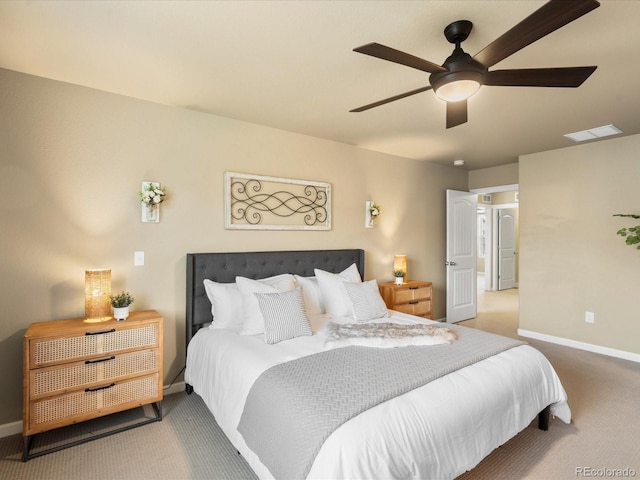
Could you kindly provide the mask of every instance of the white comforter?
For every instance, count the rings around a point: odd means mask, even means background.
[[[540,352],[529,346],[519,346],[457,371],[373,408],[346,422],[329,437],[321,449],[307,478],[312,479],[452,479],[477,465],[485,456],[529,425],[541,410],[551,404],[551,413],[567,423],[572,419],[565,392],[551,365]],[[229,330],[204,328],[198,331],[189,344],[185,379],[203,399],[226,435],[262,480],[274,477],[246,445],[237,428],[249,390],[261,373],[274,365],[327,349],[322,335],[298,338],[271,345],[264,343],[263,335],[241,336]],[[391,311],[391,322],[412,322],[416,317]]]

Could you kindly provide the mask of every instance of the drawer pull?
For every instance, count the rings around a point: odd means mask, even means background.
[[[416,290],[420,287],[416,286],[412,286],[408,288],[411,290]]]
[[[418,304],[420,302],[417,300],[413,300],[415,301],[410,301],[409,304],[414,305],[414,304]]]
[[[111,357],[101,359],[91,360],[87,360],[86,359],[85,364],[91,364],[103,362],[113,360],[117,357],[113,356],[109,356]]]
[[[105,334],[114,332],[117,330],[114,328],[111,329],[107,331],[95,332],[86,332],[85,334],[86,336],[95,335]]]
[[[116,383],[111,383],[110,385],[94,388],[87,388],[86,387],[85,392],[93,392],[110,388],[116,385],[114,384]]]

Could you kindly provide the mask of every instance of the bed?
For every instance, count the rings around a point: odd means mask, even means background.
[[[540,352],[525,344],[510,346],[465,366],[456,368],[416,387],[403,390],[395,397],[379,400],[341,420],[323,437],[308,439],[310,431],[322,430],[314,424],[292,431],[311,414],[303,408],[322,409],[328,404],[346,404],[350,410],[356,402],[337,400],[302,399],[302,413],[290,413],[288,420],[289,398],[274,400],[273,390],[297,391],[294,384],[264,390],[269,373],[283,367],[285,383],[299,370],[298,365],[328,355],[354,350],[369,355],[394,355],[398,352],[442,352],[461,342],[425,336],[426,346],[403,348],[373,348],[366,343],[329,343],[328,326],[356,324],[351,317],[329,319],[326,312],[313,312],[308,315],[313,332],[267,343],[271,331],[252,335],[250,330],[241,332],[223,323],[228,315],[217,303],[218,310],[212,309],[211,291],[205,290],[214,284],[222,292],[262,279],[291,275],[300,283],[317,278],[346,279],[351,293],[351,283],[364,279],[364,251],[359,249],[271,252],[203,253],[187,255],[187,362],[185,377],[187,392],[200,395],[227,437],[261,479],[280,478],[336,479],[343,478],[414,478],[451,479],[471,469],[493,450],[507,441],[538,418],[538,427],[547,430],[550,414],[569,424],[571,416],[565,392],[552,366]],[[363,323],[382,322],[441,331],[443,324],[389,310],[390,318]],[[279,301],[293,293],[283,288],[283,293],[256,293],[261,309],[265,301]],[[376,359],[366,365],[375,382],[377,370],[388,371],[386,357],[370,357]],[[461,338],[482,334],[463,327],[445,325]],[[307,440],[318,443],[309,458],[304,457]],[[302,372],[312,383],[321,376],[317,365],[313,374]],[[352,314],[358,318],[356,297],[352,297]],[[267,435],[261,440],[250,437],[252,431]],[[484,343],[503,339],[492,336],[479,340]],[[303,304],[308,314],[312,309],[305,296]],[[286,470],[299,462],[301,470]],[[265,325],[270,315],[263,309]],[[357,291],[362,293],[365,284],[363,280]],[[355,270],[360,278],[348,278]],[[347,388],[354,377],[348,377]]]

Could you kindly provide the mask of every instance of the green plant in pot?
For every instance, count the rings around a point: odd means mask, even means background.
[[[395,278],[395,284],[399,285],[403,283],[404,279],[404,272],[401,270],[395,270],[394,269],[393,274]]]
[[[123,291],[119,294],[110,296],[110,302],[113,309],[113,315],[116,320],[125,320],[129,315],[129,306],[134,302],[134,297],[128,292]]]

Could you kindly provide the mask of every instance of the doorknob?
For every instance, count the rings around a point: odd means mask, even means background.
[[[446,260],[445,265],[450,266],[455,266],[456,264],[456,262],[451,261],[447,261]]]

